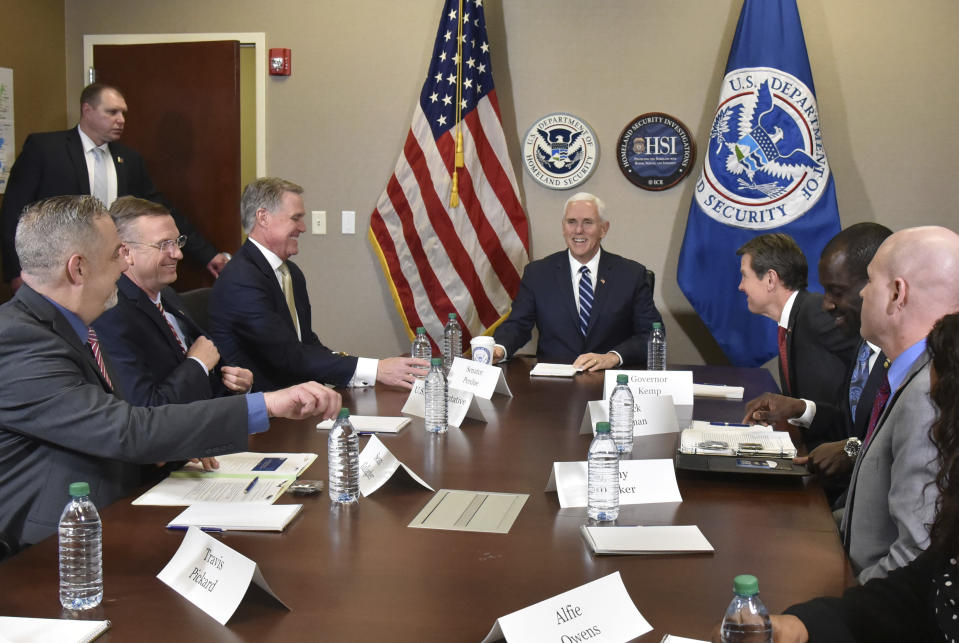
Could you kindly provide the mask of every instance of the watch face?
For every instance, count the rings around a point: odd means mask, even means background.
[[[850,438],[846,443],[844,447],[844,451],[849,457],[854,459],[857,458],[861,448],[861,441],[857,438]]]

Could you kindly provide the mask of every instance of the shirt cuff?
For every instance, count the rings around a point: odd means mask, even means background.
[[[618,366],[622,366],[623,362],[623,360],[621,354],[614,350],[613,350],[608,351],[608,352],[616,355],[619,361],[617,365]]]
[[[263,393],[251,393],[246,395],[248,422],[248,431],[249,435],[264,432],[269,429],[269,418]]]
[[[817,408],[815,402],[810,400],[802,399],[806,406],[802,415],[797,418],[792,418],[788,420],[789,423],[803,428],[807,428],[813,423]]]
[[[358,357],[356,368],[352,377],[348,384],[349,387],[367,387],[375,385],[379,360],[370,358]]]
[[[188,359],[194,360],[196,362],[200,365],[204,372],[207,376],[209,375],[209,371],[205,365],[202,360],[201,361],[198,357],[192,356],[191,355]]]

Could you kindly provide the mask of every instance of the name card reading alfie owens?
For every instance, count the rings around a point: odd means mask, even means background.
[[[574,643],[583,641],[613,643],[629,641],[652,630],[651,626],[639,612],[626,590],[619,572],[614,573],[497,619],[492,629],[482,643],[486,643],[503,639],[511,643],[554,641],[558,643]]]
[[[156,577],[223,625],[232,617],[242,600],[251,582],[261,588],[280,605],[288,610],[288,606],[280,600],[269,586],[255,562],[239,553],[195,527],[190,527],[177,551],[171,560]]]
[[[469,392],[476,396],[487,400],[491,398],[494,392],[509,396],[513,396],[507,384],[503,371],[500,367],[473,361],[462,358],[455,358],[447,378],[449,388]]]

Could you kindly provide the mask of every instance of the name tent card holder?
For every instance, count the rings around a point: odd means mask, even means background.
[[[495,409],[488,400],[484,400],[469,392],[448,387],[447,399],[448,403],[447,416],[447,425],[459,428],[466,417],[486,423],[495,416]],[[425,380],[417,379],[401,412],[416,417],[425,418]]]
[[[647,504],[673,502],[683,502],[678,488],[673,461],[669,459],[646,459],[644,460],[621,460],[619,464],[620,486],[620,505]],[[580,507],[587,507],[587,484],[588,464],[585,460],[577,462],[554,462],[545,488],[546,492],[556,491],[561,508]]]
[[[471,393],[478,398],[489,400],[495,392],[512,398],[512,394],[507,384],[503,370],[497,366],[473,361],[458,357],[454,359],[447,378],[449,388]]]
[[[436,491],[406,465],[397,459],[374,434],[369,440],[359,456],[360,479],[359,484],[362,495],[367,497],[377,490],[390,479],[400,468],[414,481],[431,491]]]
[[[608,400],[616,383],[617,374],[626,374],[628,378],[628,385],[634,397],[651,395],[656,396],[671,395],[676,409],[676,415],[680,427],[687,427],[692,419],[694,399],[692,371],[650,371],[628,370],[606,370],[605,374],[603,399]]]
[[[632,640],[654,629],[636,608],[624,585],[618,571],[497,619],[490,633],[484,638],[482,643],[489,643],[504,639],[509,643],[519,643],[549,641],[587,641],[598,643],[620,643]]]
[[[667,433],[679,433],[679,428],[675,408],[671,395],[657,396],[634,396],[633,437]],[[588,401],[579,434],[595,434],[595,428],[598,421],[609,421],[608,400]]]
[[[251,583],[262,589],[283,608],[291,610],[271,589],[255,562],[195,527],[189,527],[178,551],[156,577],[224,626],[231,617],[242,601]]]

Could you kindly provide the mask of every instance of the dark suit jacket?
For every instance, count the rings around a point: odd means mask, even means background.
[[[639,263],[602,250],[597,275],[594,279],[594,303],[585,339],[579,330],[579,316],[573,293],[568,251],[564,250],[527,265],[509,316],[494,332],[495,341],[505,347],[508,355],[512,355],[530,339],[533,325],[540,330],[536,356],[541,360],[571,363],[580,354],[591,352],[605,353],[614,349],[622,356],[624,366],[646,366],[646,344],[653,322],[663,321],[655,306],[645,278],[646,268]]]
[[[3,227],[2,236],[3,274],[6,282],[20,275],[20,266],[14,243],[17,223],[25,206],[43,198],[65,195],[90,194],[89,176],[80,136],[76,127],[70,130],[31,134],[27,137],[20,155],[11,170],[0,213]],[[117,141],[108,145],[117,171],[117,197],[130,195],[163,204],[171,212],[181,233],[189,237],[184,251],[204,266],[217,254],[217,250],[197,232],[187,218],[175,210],[156,189],[149,176],[143,158],[134,150]]]
[[[110,357],[116,390],[126,401],[138,406],[155,406],[174,403],[186,403],[225,394],[218,369],[213,369],[208,376],[195,360],[186,358],[166,320],[144,291],[123,274],[118,282],[118,303],[94,322],[102,349]],[[203,332],[184,312],[179,296],[170,287],[161,291],[161,300],[166,311],[176,316],[186,337],[188,348]]]
[[[339,385],[347,384],[355,372],[358,358],[338,355],[322,344],[311,328],[311,308],[303,273],[294,262],[288,260],[302,340],[298,339],[282,290],[273,270],[259,249],[247,240],[214,283],[210,301],[210,332],[225,364],[237,365],[250,369],[254,375],[254,391],[269,391],[310,380]]]
[[[138,464],[210,456],[245,450],[248,443],[247,403],[242,395],[184,405],[171,405],[149,409],[134,407],[108,391],[91,353],[61,313],[42,296],[24,284],[12,300],[0,307],[0,381],[4,381],[0,404],[0,538],[15,550],[54,534],[60,514],[67,501],[69,482],[88,481],[93,502],[100,508],[131,492],[139,482]]]
[[[828,402],[838,406],[840,393],[849,380],[845,376],[850,363],[855,359],[854,351],[858,340],[850,337],[837,327],[832,316],[821,309],[823,295],[799,290],[790,313],[787,332],[787,352],[789,364],[789,386],[787,387],[780,361],[780,377],[784,394],[794,397]]]

